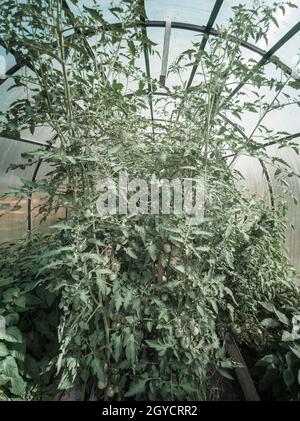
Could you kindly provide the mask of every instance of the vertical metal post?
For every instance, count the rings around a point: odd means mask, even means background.
[[[166,78],[168,66],[168,61],[170,44],[171,30],[171,21],[167,20],[165,25],[165,29],[164,42],[163,51],[162,62],[160,78],[160,84],[165,87],[166,82]]]

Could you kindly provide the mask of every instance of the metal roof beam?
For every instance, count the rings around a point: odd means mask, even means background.
[[[299,22],[295,27],[290,30],[271,50],[267,51],[264,50],[251,43],[232,37],[230,38],[238,42],[245,48],[256,53],[261,56],[265,59],[270,60],[281,68],[289,74],[293,73],[291,68],[283,63],[278,58],[274,56],[275,52],[283,45],[282,42],[287,42],[293,35],[299,31],[298,27],[300,24]],[[176,22],[172,21],[171,24],[171,28],[181,29],[188,30],[200,33],[205,33],[208,27],[191,24],[180,22]],[[166,23],[165,21],[161,21],[141,20],[141,26],[150,27],[165,27]],[[7,76],[13,75],[17,71],[25,65],[29,65],[26,63],[19,62],[6,72]],[[209,35],[216,36],[220,36],[220,32],[212,28],[208,32]],[[85,31],[82,33],[86,36],[93,36],[95,33],[95,31]],[[108,29],[114,27],[121,27],[121,24],[117,23],[109,25]],[[78,33],[74,35],[70,35],[65,38],[71,38],[79,35]],[[0,79],[0,85],[6,81],[8,79]],[[9,52],[14,55],[13,51]],[[1,46],[4,44],[0,42]],[[4,45],[5,49],[7,47]],[[146,60],[149,62],[149,59]]]
[[[211,14],[208,22],[206,26],[200,47],[200,51],[204,50],[208,40],[209,35],[211,32],[214,23],[217,17],[221,7],[223,3],[223,0],[216,0],[214,7]],[[199,60],[196,60],[191,72],[187,85],[187,87],[190,87],[191,85],[197,70],[199,64]]]
[[[42,142],[31,139],[29,139],[21,137],[4,132],[0,132],[0,138],[2,138],[6,140],[13,140],[25,143],[30,144],[37,146],[47,147],[49,145],[46,143],[42,143]]]
[[[271,49],[264,53],[262,59],[253,67],[255,67],[259,68],[264,66],[268,61],[273,59],[273,62],[280,65],[281,62],[276,63],[278,59],[274,57],[274,54],[284,45],[297,33],[300,31],[300,22],[299,22],[285,34]],[[228,98],[229,101],[236,93],[238,93],[251,77],[250,73],[231,93]],[[288,68],[289,72],[288,73],[292,75],[293,74],[292,69]]]

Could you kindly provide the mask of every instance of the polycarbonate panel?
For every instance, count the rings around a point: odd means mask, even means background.
[[[20,154],[39,149],[34,145],[6,138],[0,137],[0,173],[2,174],[6,173],[8,169],[11,164],[21,164],[25,163],[25,161]],[[36,167],[32,166],[25,169],[19,169],[13,170],[13,174],[17,176],[21,177],[25,179],[32,179],[35,168]]]
[[[146,17],[150,20],[168,20],[206,26],[216,0],[190,0],[186,1],[178,0],[145,0]]]
[[[244,178],[239,181],[238,185],[242,191],[245,196],[250,197],[254,194],[258,192],[259,197],[263,198],[266,202],[266,203],[270,204],[270,197],[269,192],[263,171],[262,166],[257,158],[242,155],[237,158],[232,167],[239,172]]]
[[[299,91],[294,89],[287,85],[286,85],[281,93],[278,97],[282,104],[287,104],[291,102],[291,104],[279,109],[276,109],[268,113],[260,123],[264,125],[269,129],[275,132],[283,131],[292,134],[300,132],[300,119],[295,117],[300,111],[299,105],[292,104],[293,100],[299,101]],[[242,116],[241,125],[244,126],[246,135],[250,135],[259,121],[260,117],[259,113],[253,113],[245,111]],[[268,79],[272,78],[279,81],[283,81],[288,78],[282,74],[282,69],[276,68],[274,64],[271,63],[264,66],[264,71]],[[257,91],[262,99],[264,95],[264,102],[271,104],[277,94],[275,90],[265,87],[255,91]],[[243,90],[247,95],[247,102],[256,101],[257,97],[251,92],[251,87],[244,86]],[[290,99],[286,98],[285,94],[290,95]],[[255,134],[260,135],[257,131]]]
[[[54,211],[50,213],[47,217],[46,221],[42,221],[42,216],[39,212],[39,207],[43,202],[45,198],[45,194],[38,193],[34,193],[32,199],[32,204],[31,202],[32,210],[32,228],[37,230],[40,232],[45,232],[49,231],[49,227],[54,224],[60,219],[64,219],[66,216],[66,212],[65,208],[61,208],[55,213]]]
[[[300,253],[300,206],[295,203],[293,198],[289,192],[284,192],[284,189],[274,177],[274,169],[268,167],[271,175],[275,195],[283,197],[288,202],[288,221],[290,225],[289,229],[287,231],[286,243],[290,260],[296,269],[300,277],[300,261],[299,257]],[[275,145],[268,148],[268,155],[272,157],[276,157],[284,160],[296,173],[300,174],[300,163],[299,156],[295,151],[290,148],[279,148]],[[293,196],[295,196],[299,201],[300,197],[300,179],[295,176],[286,179]],[[300,147],[300,137],[294,140]]]
[[[14,84],[14,76],[20,75],[24,76],[28,76],[34,73],[29,69],[24,67],[16,72],[11,76],[5,80],[0,87],[0,108],[3,113],[8,110],[12,103],[19,100],[27,98],[28,93],[30,96],[30,92],[25,87],[21,87],[11,88]],[[50,127],[44,126],[42,127],[37,127],[33,134],[28,130],[22,130],[20,133],[20,137],[41,143],[47,143],[54,135],[53,131]],[[0,119],[1,122],[1,116]]]
[[[112,13],[108,10],[112,7],[115,7],[120,6],[121,0],[101,0],[97,2],[102,14],[105,20],[110,23],[114,23],[119,21],[117,17]],[[73,2],[69,0],[67,0],[67,3],[69,7],[76,17],[76,15],[81,15],[84,10],[84,6],[87,8],[94,8],[95,6],[95,1],[93,0],[78,0],[76,6],[75,6]]]
[[[247,6],[252,6],[253,4],[253,0],[224,0],[223,2],[220,10],[215,21],[214,27],[226,25],[227,27],[229,19],[233,17],[234,16],[234,12],[232,8],[232,7],[237,6],[241,4],[243,4]],[[203,0],[201,0],[202,3]]]
[[[171,31],[170,47],[169,56],[169,67],[175,64],[178,59],[183,52],[191,48],[192,43],[197,43],[201,42],[202,34],[193,31],[189,31],[178,29],[172,28]],[[175,86],[182,86],[183,83],[188,81],[192,68],[191,66],[183,66],[183,64],[192,64],[186,59],[179,65],[183,67],[180,71],[180,75],[173,72],[168,74],[166,81],[166,85],[170,87]]]
[[[27,217],[27,200],[23,200],[17,204],[20,208],[14,211],[0,211],[0,242],[10,241],[19,239],[26,233],[28,228]],[[6,190],[6,184],[12,184],[12,179],[5,180],[0,174],[0,194],[3,193],[2,189]],[[4,200],[6,201],[0,199],[0,205],[9,204],[13,206],[16,205],[16,200]]]
[[[4,47],[0,45],[0,79],[1,81],[1,76],[14,66],[16,63],[14,56],[12,54],[8,53]]]
[[[289,40],[285,45],[280,48],[276,54],[281,60],[281,61],[287,65],[292,69],[294,77],[300,79],[300,32],[298,32],[294,37]],[[299,19],[300,21],[300,16]]]
[[[156,44],[155,48],[154,46],[155,53],[150,55],[149,57],[150,69],[151,77],[155,79],[159,80],[161,68],[161,63],[163,51],[164,29],[165,28],[147,27],[147,35],[150,40]],[[172,34],[171,37],[172,39]]]
[[[13,76],[10,76],[1,84],[0,89],[0,95],[1,103],[0,101],[1,111],[3,112],[7,111],[12,103],[17,100],[25,97],[26,92],[24,88],[22,87],[11,89],[14,84],[14,80]],[[25,74],[25,69],[23,68],[14,73],[14,76],[20,75],[24,76]]]
[[[28,167],[24,170],[18,169],[6,172],[10,164],[21,164],[25,162],[21,155],[22,153],[31,151],[37,148],[35,146],[8,139],[0,138],[0,195],[9,192],[11,188],[22,186],[21,178],[32,180],[32,177],[35,167]],[[20,208],[14,211],[6,210],[0,212],[0,241],[16,240],[26,233],[28,225],[28,204],[27,200],[22,200],[19,204]],[[0,204],[9,204],[12,206],[16,205],[16,198],[11,198],[6,200],[0,200]]]

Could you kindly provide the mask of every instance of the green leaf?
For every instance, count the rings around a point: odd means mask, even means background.
[[[108,150],[108,153],[111,155],[115,154],[121,150],[123,146],[122,144],[118,144],[112,147]]]
[[[172,345],[167,343],[163,343],[159,341],[149,340],[145,340],[146,344],[151,348],[153,348],[159,352],[165,352],[167,349],[172,347]]]
[[[188,383],[183,383],[179,385],[181,386],[180,387],[185,391],[189,393],[193,393],[197,392],[198,388]]]
[[[127,340],[125,353],[126,355],[127,360],[130,362],[131,366],[134,366],[136,357],[136,350],[134,336],[131,334],[128,338]]]
[[[271,364],[273,364],[274,360],[274,356],[272,354],[268,354],[270,355],[267,355],[260,359],[256,364],[256,366],[267,366]]]
[[[289,83],[290,86],[295,89],[300,89],[300,81],[296,80],[298,81],[293,81]]]
[[[113,356],[116,362],[119,362],[120,357],[122,348],[121,339],[121,337],[116,335],[113,338],[113,343],[114,351]]]
[[[11,356],[7,356],[6,358],[0,361],[0,369],[1,373],[2,373],[8,377],[11,378],[17,377],[19,374],[17,363],[15,359]]]
[[[89,13],[91,17],[97,21],[102,23],[103,21],[103,17],[101,15],[96,9],[88,7],[84,5],[83,4],[83,8]]]
[[[26,306],[26,297],[23,295],[21,296],[15,300],[15,304],[19,307],[21,308],[25,308]]]
[[[22,335],[20,331],[17,327],[13,326],[6,329],[6,333],[0,333],[0,340],[3,340],[7,342],[16,343],[22,343],[23,339],[22,340]]]
[[[3,357],[8,355],[9,353],[7,346],[5,344],[1,342],[0,345],[0,357]]]
[[[285,369],[283,373],[283,378],[286,385],[289,389],[293,385],[295,378],[293,371],[289,369]]]
[[[296,344],[294,346],[290,346],[290,350],[299,358],[300,361],[300,345]]]
[[[10,378],[9,377],[5,375],[0,373],[0,386],[6,385],[6,384],[10,382]],[[1,392],[0,394],[0,399],[1,397]]]
[[[158,252],[157,248],[155,244],[151,244],[148,248],[148,252],[150,256],[153,261],[156,261],[158,253]]]
[[[184,274],[185,272],[185,267],[182,265],[177,265],[179,266],[175,266],[175,269],[179,272]]]
[[[125,248],[125,250],[127,254],[128,255],[132,258],[134,259],[138,259],[137,255],[134,253],[132,249],[128,247],[129,248]]]
[[[119,294],[118,293],[115,297],[115,306],[118,313],[122,305],[123,301],[123,299],[121,295]]]
[[[234,377],[230,374],[229,370],[223,369],[225,368],[217,367],[217,371],[224,377],[231,380],[234,380]]]
[[[124,396],[127,397],[132,397],[140,394],[144,392],[145,391],[145,387],[148,380],[149,379],[143,379],[141,380],[140,380],[136,383],[132,384],[129,390],[125,394]]]
[[[277,310],[275,310],[275,313],[279,320],[279,321],[288,326],[290,323],[288,318],[281,312]]]
[[[59,267],[63,265],[63,261],[62,260],[59,260],[52,262],[42,267],[38,272],[36,276],[37,277],[43,272],[47,270]]]
[[[102,361],[97,357],[96,357],[92,360],[91,367],[93,371],[93,372],[101,382],[106,383],[106,377],[105,375]]]
[[[197,251],[204,252],[208,252],[210,249],[210,247],[206,246],[199,246],[195,248]]]
[[[16,378],[11,379],[11,387],[10,389],[12,393],[18,396],[23,396],[25,392],[26,388],[26,383],[20,376],[14,377]]]
[[[104,260],[103,257],[102,257],[95,253],[82,253],[82,255],[81,256],[83,261],[86,261],[91,260],[99,264],[103,264]]]
[[[293,336],[290,332],[286,331],[283,331],[281,339],[281,341],[285,342],[292,341],[292,342],[294,341],[294,337]]]
[[[274,312],[275,310],[275,306],[273,304],[269,303],[262,302],[260,303],[263,308],[270,312]]]
[[[269,328],[275,328],[281,325],[274,319],[270,318],[267,318],[265,319],[261,322],[262,326]]]

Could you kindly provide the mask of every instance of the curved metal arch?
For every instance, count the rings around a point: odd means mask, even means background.
[[[277,57],[274,55],[276,51],[297,33],[300,29],[300,22],[298,24],[285,34],[279,42],[268,51],[264,50],[249,42],[241,40],[232,36],[231,39],[241,44],[241,46],[262,56],[263,65],[269,60],[280,67],[289,74],[293,73],[291,68],[284,63]],[[214,36],[220,36],[220,32],[213,28],[208,28],[207,26],[191,24],[178,21],[179,22],[171,21],[171,28],[191,31]],[[166,24],[166,21],[150,20],[141,20],[135,25],[145,27],[155,27],[164,28]],[[28,63],[18,62],[5,73],[8,75],[12,75],[17,71],[21,69],[24,65],[28,65]],[[95,31],[87,30],[89,31],[84,31],[79,34],[77,33],[67,36],[66,39],[71,38],[75,38],[82,34],[86,37],[96,35]],[[122,28],[122,23],[114,23],[105,28],[107,30],[114,28]],[[0,44],[14,56],[14,51],[10,51],[1,40]],[[0,85],[4,83],[6,79],[0,79]]]
[[[268,62],[272,63],[280,68],[287,73],[292,75],[293,70],[273,54],[280,48],[300,30],[300,23],[298,23],[289,31],[268,51],[261,49],[253,44],[232,37],[233,40],[241,43],[241,46],[261,56],[262,58],[257,65],[259,66],[263,66]],[[201,47],[204,48],[209,36],[220,36],[220,32],[212,28],[212,26],[217,16],[222,4],[222,0],[216,0],[216,2],[208,22],[206,26],[202,26],[180,22],[171,22],[171,28],[173,28],[192,31],[204,34]],[[136,23],[146,30],[147,27],[159,27],[164,28],[167,22],[163,21],[156,21],[146,20],[140,17],[140,22]],[[66,38],[76,37],[84,34],[85,44],[88,49],[89,54],[93,54],[90,50],[88,41],[86,39],[87,36],[95,34],[95,31],[85,31],[67,36]],[[18,62],[7,71],[6,75],[13,75],[25,65],[29,64]],[[151,71],[149,61],[149,55],[145,48],[145,63],[147,75],[149,77]],[[198,65],[196,62],[192,69],[190,77],[188,81],[188,86],[190,86],[195,75]],[[229,100],[243,87],[247,80],[245,80],[239,84],[237,88],[230,94],[227,100]],[[154,119],[153,103],[149,103],[152,120]],[[110,27],[121,27],[121,23],[110,24]],[[0,79],[0,86],[8,79]],[[148,89],[150,89],[149,93],[151,93],[151,87],[149,84]],[[4,43],[0,41],[0,46]],[[14,51],[9,52],[14,55]]]
[[[262,58],[258,64],[258,66],[262,66],[270,61],[280,67],[289,74],[292,74],[292,70],[275,56],[274,53],[300,30],[300,22],[289,31],[268,51],[263,50],[252,44],[236,38],[232,37],[236,42],[240,42],[242,46],[262,56]],[[216,0],[208,22],[206,26],[202,26],[178,22],[171,22],[171,28],[189,30],[205,34],[200,48],[204,49],[209,36],[219,36],[220,34],[217,30],[213,29],[213,25],[224,0]],[[146,28],[149,27],[165,27],[166,21],[150,21],[140,16],[141,21],[139,25]],[[23,67],[24,63],[16,63],[12,68],[7,71],[6,75],[12,75],[17,71]],[[237,129],[243,137],[248,138],[245,134],[238,126],[225,116],[219,115],[227,120],[226,121]],[[190,86],[197,70],[198,64],[195,62],[187,85]],[[150,75],[149,56],[145,49],[145,63],[148,76]],[[241,82],[237,89],[232,92],[228,99],[232,98],[242,87],[245,82]],[[269,176],[265,164],[261,162],[268,184],[270,183]],[[33,176],[33,180],[36,179],[41,163],[40,161],[36,168]],[[26,139],[18,139],[21,141],[38,144],[41,146],[48,146],[37,142],[32,142]],[[154,120],[152,104],[150,102],[152,124]],[[272,187],[269,187],[271,198],[271,204],[273,194]],[[31,199],[28,204],[28,213],[31,208]],[[0,85],[4,83],[6,79],[0,79]],[[29,225],[31,228],[31,211],[30,213]],[[112,25],[117,27],[122,25],[117,23]],[[66,1],[64,0],[65,7],[68,7]],[[87,40],[85,43],[88,48],[89,46]],[[83,36],[88,36],[88,33],[84,33]]]

